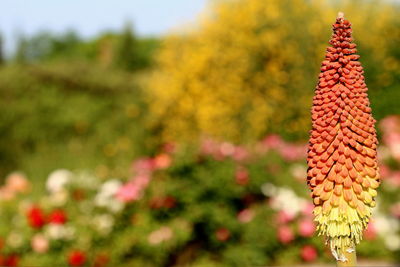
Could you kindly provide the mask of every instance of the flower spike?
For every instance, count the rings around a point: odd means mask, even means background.
[[[376,151],[378,142],[374,125],[376,121],[372,118],[370,104],[367,94],[367,87],[363,76],[364,72],[357,55],[356,45],[353,41],[350,21],[344,19],[344,14],[340,12],[333,26],[333,34],[321,67],[321,71],[313,100],[312,112],[312,128],[310,135],[307,160],[308,164],[307,183],[311,190],[311,194],[315,206],[314,210],[315,220],[318,224],[318,231],[320,235],[325,235],[333,253],[337,260],[347,261],[346,256],[361,241],[363,231],[367,226],[371,214],[371,210],[375,205],[376,190],[380,183]]]

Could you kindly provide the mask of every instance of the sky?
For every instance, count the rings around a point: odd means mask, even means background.
[[[136,33],[143,35],[158,35],[166,33],[180,24],[192,21],[206,6],[208,0],[1,0],[0,13],[0,32],[5,40],[5,48],[8,53],[13,50],[16,38],[18,33],[22,33],[29,36],[41,30],[47,30],[57,33],[61,33],[69,29],[75,29],[82,37],[91,37],[103,31],[121,29],[125,22],[129,20],[133,23]]]

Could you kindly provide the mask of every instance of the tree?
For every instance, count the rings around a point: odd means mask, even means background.
[[[17,42],[17,46],[16,51],[14,57],[14,61],[18,64],[23,64],[27,62],[28,60],[28,42],[26,38],[22,35],[20,35]]]
[[[132,28],[132,25],[129,21],[125,26],[117,45],[115,52],[114,61],[114,65],[119,68],[127,70],[133,70],[137,69],[139,65],[138,62],[138,58],[136,52],[136,47],[137,41]]]
[[[0,35],[0,66],[4,64],[5,61],[3,47],[3,38],[1,34]]]

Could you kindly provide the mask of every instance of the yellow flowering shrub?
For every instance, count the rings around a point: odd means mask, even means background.
[[[388,38],[398,33],[396,11],[391,5],[378,1],[346,1],[340,2],[293,0],[236,0],[234,1],[215,1],[191,29],[170,35],[166,39],[157,57],[158,66],[149,80],[148,89],[152,127],[161,131],[164,140],[193,140],[203,135],[227,139],[236,142],[247,142],[260,138],[268,132],[277,132],[294,138],[305,137],[310,127],[309,117],[313,91],[315,87],[315,79],[323,53],[328,44],[330,19],[335,16],[339,9],[345,12],[347,17],[353,21],[355,38],[366,55],[368,64],[376,64],[388,61],[388,49],[393,42],[393,38]],[[367,76],[372,78],[370,87],[373,91],[374,79],[387,81],[391,77],[385,77],[385,68],[392,68],[398,65],[397,61],[393,60],[379,67],[379,73]]]

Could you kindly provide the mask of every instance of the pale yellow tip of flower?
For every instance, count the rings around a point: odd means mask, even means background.
[[[363,231],[367,226],[371,212],[371,208],[366,206],[366,214],[363,216],[354,208],[347,204],[344,204],[347,206],[345,212],[341,211],[339,207],[334,207],[325,213],[320,205],[314,208],[315,220],[318,224],[317,228],[319,235],[325,235],[332,251],[332,254],[338,259],[345,257],[345,253],[346,249],[355,247],[362,239]]]

